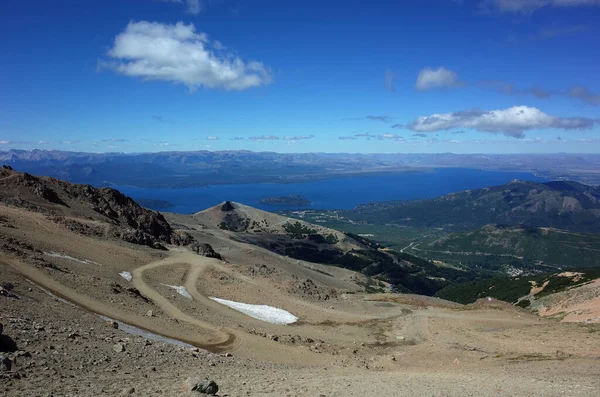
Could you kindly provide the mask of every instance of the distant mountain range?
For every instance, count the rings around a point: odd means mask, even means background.
[[[409,201],[375,202],[359,206],[343,214],[355,221],[377,224],[393,224],[401,226],[440,228],[449,231],[466,231],[482,227],[489,224],[525,225],[533,227],[548,227],[580,232],[600,233],[600,188],[585,185],[575,182],[558,181],[543,183],[515,181],[508,184],[486,188],[464,191],[432,199]]]
[[[569,179],[591,184],[600,184],[600,154],[511,154],[499,155],[465,154],[397,154],[283,153],[239,151],[185,151],[129,154],[121,153],[93,153],[38,150],[14,150],[0,151],[0,164],[7,164],[18,170],[60,178],[72,182],[105,186],[112,185],[127,185],[143,187],[178,187],[261,182],[283,183],[319,180],[337,177],[357,176],[372,174],[422,171],[434,168],[469,168],[485,170],[530,172],[548,179]]]

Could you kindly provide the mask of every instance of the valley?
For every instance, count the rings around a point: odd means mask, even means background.
[[[541,278],[530,279],[549,288],[544,296],[523,289],[523,294],[543,317],[512,304],[478,295],[474,303],[465,304],[426,295],[452,296],[449,289],[470,282],[473,272],[420,258],[406,251],[416,252],[414,244],[394,251],[365,237],[278,215],[229,201],[191,215],[152,212],[114,191],[71,184],[51,178],[40,178],[7,169],[0,170],[0,256],[2,355],[13,363],[2,371],[4,395],[37,395],[50,388],[57,395],[87,395],[129,393],[177,396],[186,391],[187,380],[201,374],[217,381],[224,394],[241,395],[359,396],[374,390],[383,395],[410,393],[417,396],[478,394],[535,395],[549,396],[577,389],[577,395],[595,395],[598,357],[597,314],[581,315],[582,305],[595,300],[600,289],[589,283],[600,275],[570,277],[574,284],[586,290],[578,301],[576,322],[558,322],[556,313],[570,313],[567,303],[576,290]],[[561,300],[556,292],[572,294]],[[94,391],[84,386],[93,381]]]

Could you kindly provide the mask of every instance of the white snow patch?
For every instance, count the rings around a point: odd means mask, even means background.
[[[131,273],[126,271],[123,271],[119,273],[119,275],[128,281],[132,281],[132,275]]]
[[[102,265],[96,262],[90,260],[84,259],[80,259],[72,257],[71,256],[51,251],[52,252],[44,252],[45,255],[52,257],[60,258],[65,259],[84,264],[91,264],[99,266],[103,266]]]
[[[180,295],[185,297],[189,299],[193,299],[191,295],[186,289],[184,286],[174,286],[161,283],[163,285],[173,289],[177,291]]]
[[[214,297],[210,297],[210,299],[227,306],[233,309],[241,312],[249,316],[259,320],[274,324],[282,324],[287,325],[296,322],[299,318],[285,310],[266,305],[258,305],[242,303],[218,298]]]

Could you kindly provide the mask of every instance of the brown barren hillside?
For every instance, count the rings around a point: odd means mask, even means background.
[[[319,396],[489,396],[493,395],[514,396],[598,396],[600,343],[591,324],[563,323],[539,317],[514,306],[485,300],[468,307],[428,297],[364,293],[365,275],[346,269],[292,258],[238,236],[268,237],[268,233],[232,231],[217,226],[227,217],[215,210],[193,216],[149,213],[119,193],[3,170],[0,179],[0,388],[3,396],[200,395],[186,388],[186,379],[200,381],[207,377],[220,384],[218,395]],[[272,232],[288,239],[291,232],[268,214],[239,206],[236,213],[255,221],[266,219]],[[104,231],[123,227],[152,237],[163,249],[132,243]],[[197,255],[194,248],[208,243],[222,258]],[[359,244],[336,233],[339,241],[317,244],[339,246]],[[197,243],[187,247],[175,238],[182,235]],[[210,298],[237,302],[239,311]],[[298,319],[285,325],[276,321],[289,317],[278,308]],[[241,303],[267,306],[251,306],[244,314]],[[318,233],[335,233],[319,228]]]

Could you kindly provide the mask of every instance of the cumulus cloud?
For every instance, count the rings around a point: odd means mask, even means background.
[[[524,138],[524,131],[535,129],[544,129],[551,128],[567,130],[588,129],[592,127],[595,121],[591,119],[578,117],[558,117],[549,115],[536,108],[524,106],[516,106],[502,110],[493,110],[489,111],[477,109],[420,117],[408,125],[409,129],[418,132],[432,132],[460,128],[471,128],[481,132],[498,133],[517,138]]]
[[[488,12],[493,11],[504,13],[513,13],[530,14],[539,9],[546,7],[558,7],[563,8],[581,6],[600,6],[600,0],[483,0],[480,4],[481,9]]]
[[[460,80],[457,73],[441,67],[434,69],[428,67],[423,69],[419,73],[415,86],[416,89],[420,91],[438,88],[449,88],[463,86],[466,84]]]
[[[192,92],[201,87],[229,90],[243,90],[268,84],[272,81],[269,71],[262,63],[254,61],[246,62],[231,54],[216,54],[206,34],[197,33],[194,25],[179,22],[174,25],[153,22],[142,21],[129,23],[124,31],[116,36],[113,46],[107,54],[113,61],[99,61],[99,67],[108,68],[126,76],[137,77],[146,80],[160,80],[186,85]]]
[[[213,141],[221,139],[217,136],[208,136],[207,135],[206,140],[211,140]]]
[[[261,136],[256,136],[250,137],[247,139],[254,141],[276,140],[277,140],[281,139],[277,136],[271,135],[263,135]]]
[[[203,7],[202,6],[202,2],[199,0],[161,0],[164,2],[173,3],[186,4],[186,11],[190,14],[196,15],[200,13]]]
[[[395,73],[388,69],[388,70],[385,71],[384,77],[384,81],[385,87],[388,91],[392,92],[396,91],[394,83],[394,80],[398,77]]]

